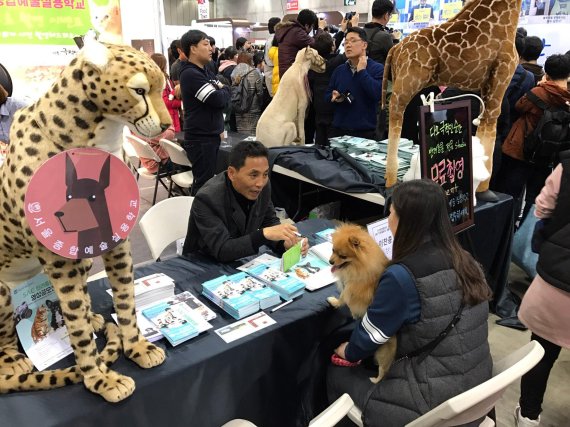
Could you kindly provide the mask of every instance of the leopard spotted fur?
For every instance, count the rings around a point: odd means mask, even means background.
[[[92,261],[88,259],[69,260],[52,253],[36,240],[24,215],[24,197],[29,182],[35,170],[47,159],[67,149],[82,147],[95,147],[120,155],[122,129],[125,124],[136,133],[150,137],[156,136],[170,125],[171,119],[161,97],[165,81],[161,71],[147,55],[130,47],[103,44],[92,40],[64,70],[51,89],[34,104],[17,112],[11,128],[9,152],[0,173],[0,303],[0,392],[54,388],[82,380],[89,390],[112,402],[120,401],[131,394],[135,387],[133,380],[107,368],[108,354],[99,354],[92,336],[94,330],[102,327],[102,316],[91,313],[91,304],[86,285],[87,276]],[[35,374],[30,361],[18,351],[9,290],[18,283],[32,277],[43,269],[48,276],[58,296],[78,367]],[[133,284],[133,269],[128,239],[102,256],[113,292],[115,310],[118,315],[121,342],[125,355],[142,367],[148,368],[161,364],[165,357],[164,351],[148,342],[139,331],[136,325]]]

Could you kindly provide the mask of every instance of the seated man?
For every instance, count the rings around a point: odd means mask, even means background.
[[[346,135],[371,139],[375,139],[378,106],[381,96],[382,82],[384,66],[366,57],[367,39],[365,31],[358,27],[352,27],[346,31],[345,42],[345,55],[348,60],[334,70],[325,95],[325,100],[333,103],[334,108],[333,119],[333,127],[330,132],[330,137]]]
[[[268,179],[269,168],[267,148],[258,141],[242,141],[235,146],[230,153],[228,170],[210,179],[197,193],[191,209],[187,234],[183,250],[183,254],[199,251],[212,256],[222,262],[228,262],[255,254],[264,243],[280,254],[298,242],[297,228],[291,224],[280,224],[271,200],[271,191]],[[309,246],[304,238],[302,251],[305,255]]]

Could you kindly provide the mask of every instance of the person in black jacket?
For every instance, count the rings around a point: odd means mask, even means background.
[[[400,32],[390,33],[386,26],[395,10],[394,3],[389,0],[374,0],[372,7],[372,20],[364,25],[364,31],[366,32],[368,40],[368,56],[372,59],[384,65],[388,52],[398,40],[392,35]]]
[[[332,125],[334,108],[333,104],[325,100],[325,94],[333,72],[337,67],[345,62],[346,58],[344,54],[336,54],[332,53],[334,49],[334,41],[330,34],[326,33],[322,33],[315,37],[314,49],[326,60],[326,69],[324,73],[317,73],[311,70],[308,73],[309,84],[313,95],[312,100],[315,113],[315,144],[322,146],[329,146],[330,129]]]
[[[281,224],[275,213],[275,209],[271,200],[271,190],[268,176],[269,172],[268,149],[258,141],[242,141],[233,148],[229,157],[229,166],[227,171],[212,178],[197,194],[192,205],[189,219],[188,230],[182,254],[199,252],[209,255],[222,262],[230,262],[257,253],[261,245],[268,245],[279,254],[296,244],[299,239],[296,234],[297,228],[292,224]],[[304,238],[302,249],[304,256],[308,250],[308,243]]]
[[[198,190],[214,175],[218,151],[221,139],[220,135],[224,130],[223,110],[230,99],[230,88],[217,80],[215,75],[205,67],[211,60],[212,53],[209,40],[206,34],[198,30],[190,30],[182,36],[181,41],[182,50],[188,58],[188,62],[182,64],[180,74],[180,82],[184,111],[184,128],[185,132],[183,146],[193,167],[194,182],[192,186],[191,195],[195,195]]]

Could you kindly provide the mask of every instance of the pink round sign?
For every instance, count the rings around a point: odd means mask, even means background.
[[[28,223],[36,238],[49,250],[64,257],[74,259],[95,257],[110,250],[121,242],[128,236],[135,224],[138,216],[140,200],[137,182],[128,167],[119,159],[110,153],[94,148],[79,148],[63,152],[44,162],[31,179],[25,197],[25,212]]]

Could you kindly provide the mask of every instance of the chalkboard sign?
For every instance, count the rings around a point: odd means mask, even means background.
[[[435,105],[433,114],[428,106],[420,106],[420,148],[422,177],[429,179],[441,185],[447,195],[449,215],[452,224],[456,233],[474,224],[473,190],[471,144],[471,103],[467,100]]]

